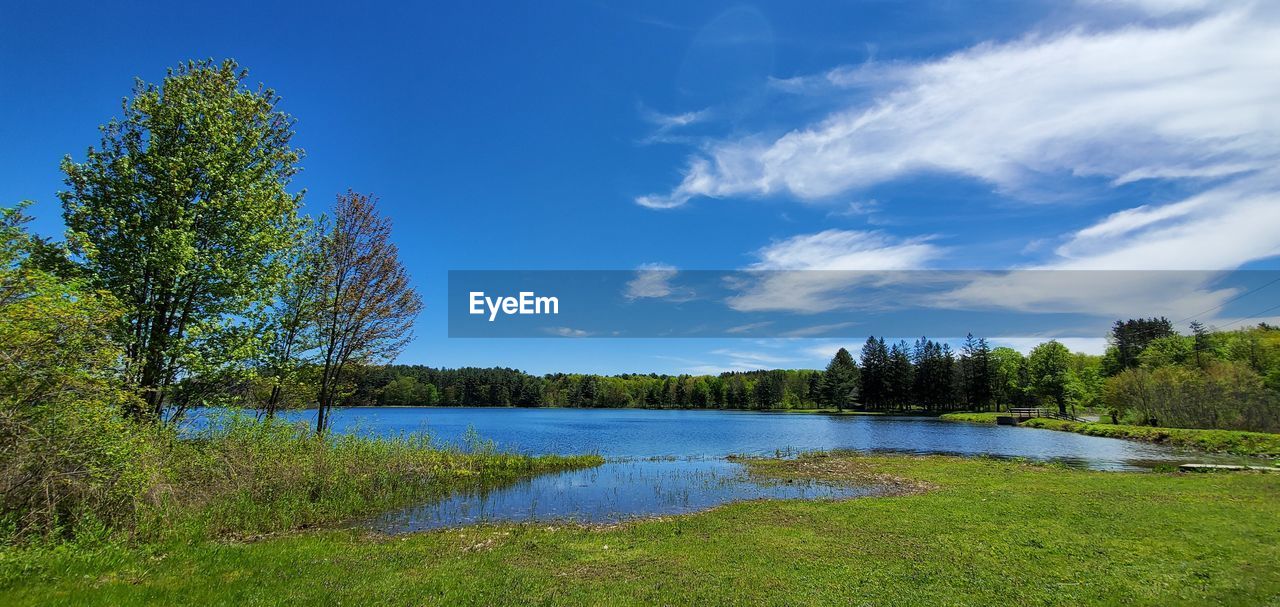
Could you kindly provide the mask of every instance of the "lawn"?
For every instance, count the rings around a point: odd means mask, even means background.
[[[1280,473],[1106,473],[992,459],[834,454],[749,462],[753,473],[777,478],[878,479],[895,481],[901,495],[840,501],[764,501],[739,503],[696,515],[591,528],[560,524],[488,525],[394,537],[340,529],[292,533],[246,543],[202,542],[148,549],[120,548],[6,556],[1,601],[13,605],[256,604],[774,604],[1133,605],[1277,604],[1280,592]]]

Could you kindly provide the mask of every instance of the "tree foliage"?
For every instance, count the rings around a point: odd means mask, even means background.
[[[121,415],[122,410],[136,405],[137,396],[118,380],[117,369],[123,353],[111,337],[122,310],[110,294],[93,290],[82,279],[70,279],[50,272],[32,253],[47,245],[25,232],[22,207],[0,210],[0,446],[0,535],[43,536],[69,534],[128,515],[146,471],[139,463],[144,440],[138,429]]]
[[[271,89],[244,87],[247,74],[232,62],[190,62],[170,71],[160,86],[139,81],[131,98],[123,103],[123,117],[102,127],[101,147],[88,149],[84,162],[62,161],[68,190],[60,193],[70,245],[96,286],[111,293],[125,307],[120,340],[125,349],[125,373],[140,389],[147,405],[134,414],[153,419],[161,418],[168,389],[183,373],[211,374],[235,365],[252,351],[254,334],[243,321],[257,313],[284,271],[281,253],[291,244],[301,195],[287,191],[302,153],[291,145],[293,120],[277,108],[279,99]]]

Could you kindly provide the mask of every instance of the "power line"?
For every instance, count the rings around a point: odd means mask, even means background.
[[[1280,308],[1280,303],[1256,313],[1251,316],[1243,318],[1228,324],[1223,327],[1224,328],[1230,327],[1237,324],[1251,320],[1256,319],[1269,312]]]
[[[1221,308],[1248,295],[1252,294],[1280,281],[1280,277],[1278,277],[1261,286],[1249,290],[1223,302],[1218,305],[1174,322],[1175,325],[1186,321],[1196,319],[1201,315]]]

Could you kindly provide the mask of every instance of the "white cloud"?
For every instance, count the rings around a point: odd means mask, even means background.
[[[733,334],[738,334],[751,333],[757,330],[769,327],[773,324],[773,321],[764,321],[745,324],[731,327],[725,330],[726,333]]]
[[[548,327],[543,330],[546,334],[562,337],[588,337],[594,334],[594,333],[584,330],[567,327]]]
[[[715,355],[729,357],[732,364],[745,365],[779,365],[792,362],[792,358],[762,352],[727,349],[718,349],[710,352]]]
[[[709,352],[705,356],[694,359],[681,357],[660,355],[655,358],[674,361],[681,364],[684,373],[713,375],[733,371],[747,371],[788,367],[794,363],[794,359],[760,352],[720,348]]]
[[[642,114],[646,120],[663,129],[668,129],[686,126],[704,121],[709,115],[709,109],[706,109],[675,114],[665,114],[650,110],[644,109]]]
[[[1081,4],[1110,8],[1134,9],[1150,15],[1159,17],[1164,16],[1203,11],[1227,0],[1081,0]]]
[[[1025,355],[1029,353],[1036,346],[1053,339],[1061,343],[1073,352],[1097,355],[1104,353],[1107,346],[1107,339],[1100,337],[1095,338],[1085,337],[1059,337],[1055,338],[1043,337],[996,337],[987,339],[990,347],[1008,347],[1018,351]]]
[[[642,140],[642,143],[692,143],[694,139],[678,136],[674,132],[684,128],[707,121],[712,115],[710,108],[694,111],[672,114],[667,114],[655,111],[641,104],[639,110],[642,118],[654,126],[654,130]]]
[[[677,300],[687,300],[693,295],[689,289],[672,285],[671,281],[679,274],[678,269],[670,265],[659,263],[642,264],[636,271],[635,277],[627,283],[624,295],[630,300],[649,298],[661,298]]]
[[[753,270],[893,270],[917,269],[940,256],[944,250],[929,242],[929,237],[898,239],[884,232],[830,229],[818,233],[797,235],[768,245],[756,252],[760,260],[747,268]]]
[[[695,197],[787,195],[813,201],[922,172],[942,172],[980,179],[1012,197],[1025,197],[1048,181],[1060,185],[1064,176],[1105,178],[1118,186],[1144,180],[1177,180],[1202,190],[1174,203],[1136,204],[1062,236],[1051,258],[1024,270],[1226,270],[1280,255],[1280,111],[1280,41],[1277,5],[1249,2],[1127,0],[1108,7],[1160,18],[1106,30],[1079,28],[1054,34],[1034,34],[1006,44],[985,43],[934,61],[836,68],[820,76],[775,83],[797,94],[828,93],[835,87],[869,91],[858,103],[776,138],[753,136],[709,144],[691,158],[682,183],[668,193],[648,196],[637,202],[654,207],[680,206]],[[1181,318],[1220,305],[1237,292],[1212,286],[1212,274],[1160,273],[1073,276],[1064,272],[1021,272],[1006,277],[984,276],[934,300],[936,306],[1125,315],[1162,313]],[[762,248],[757,269],[900,269],[922,267],[941,252],[926,239],[897,239],[864,233],[829,231],[799,236]],[[728,303],[735,309],[814,312],[860,305],[838,295],[855,281],[799,274],[761,277]]]
[[[668,193],[643,196],[636,202],[654,208],[678,207],[694,197],[760,196],[783,193],[802,199],[819,199],[918,172],[938,171],[978,178],[1014,195],[1044,174],[1106,177],[1117,180],[1218,176],[1272,167],[1280,160],[1280,45],[1274,14],[1255,5],[1235,5],[1187,24],[1125,27],[1107,31],[1075,30],[1051,36],[1033,35],[1007,44],[983,44],[936,61],[896,66],[896,83],[869,102],[835,112],[822,121],[774,139],[750,137],[711,144],[690,160],[681,184]]]
[[[929,238],[898,239],[882,232],[831,229],[816,233],[799,235],[773,243],[757,251],[758,261],[748,267],[737,287],[738,293],[726,300],[729,307],[738,311],[788,311],[815,313],[845,307],[852,303],[839,294],[857,284],[893,276],[894,271],[921,268],[944,253],[944,249],[929,242]],[[874,271],[887,271],[886,275],[875,275]]]
[[[853,322],[840,322],[827,324],[809,326],[791,330],[783,333],[783,337],[808,337],[824,335],[833,332],[855,326],[859,323]]]
[[[1280,172],[1269,172],[1236,180],[1178,202],[1157,206],[1142,206],[1115,213],[1090,226],[1076,232],[1055,251],[1062,258],[1051,265],[1059,269],[1230,269],[1252,260],[1263,259],[1280,254]]]
[[[870,200],[856,200],[827,214],[828,218],[832,218],[832,216],[840,216],[840,218],[851,218],[851,216],[866,216],[875,213],[881,209],[881,205],[876,198],[870,198]]]

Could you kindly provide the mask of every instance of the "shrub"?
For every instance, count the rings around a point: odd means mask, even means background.
[[[0,523],[6,540],[67,537],[82,528],[115,527],[132,517],[136,496],[149,476],[146,432],[120,416],[120,411],[136,402],[136,397],[120,386],[113,371],[122,354],[110,337],[121,312],[109,296],[88,289],[81,281],[47,271],[37,260],[49,245],[29,236],[21,227],[26,220],[18,207],[0,213]]]

